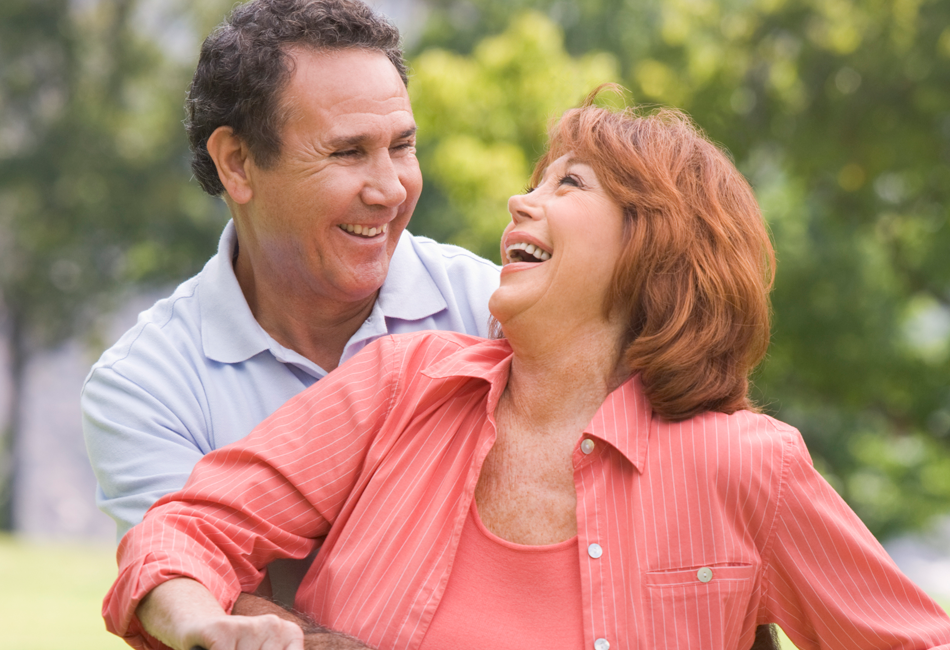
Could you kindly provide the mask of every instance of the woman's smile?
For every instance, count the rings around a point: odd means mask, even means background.
[[[585,322],[604,319],[603,306],[613,271],[620,258],[623,244],[623,212],[599,181],[592,167],[568,153],[552,162],[545,171],[540,183],[525,194],[512,196],[508,204],[511,220],[501,240],[503,263],[500,286],[490,300],[490,309],[503,326],[513,316],[532,310],[540,320],[553,315],[566,326],[569,321]],[[539,270],[516,280],[524,271]]]

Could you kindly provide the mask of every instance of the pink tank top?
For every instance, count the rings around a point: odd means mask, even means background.
[[[464,525],[453,567],[443,596],[419,650],[523,650],[529,648],[576,650],[584,646],[580,570],[577,537],[552,545],[530,546],[511,543],[494,535],[481,523],[474,499]]]

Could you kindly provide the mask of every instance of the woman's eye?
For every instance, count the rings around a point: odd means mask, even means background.
[[[576,187],[580,187],[579,179],[575,175],[567,174],[560,179],[558,185],[570,185]]]
[[[529,185],[524,188],[523,194],[529,194],[535,190],[535,186],[534,186]]]

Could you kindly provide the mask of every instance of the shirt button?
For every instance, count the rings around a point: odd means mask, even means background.
[[[595,445],[594,441],[588,438],[583,440],[580,447],[582,452],[589,455],[594,449]]]
[[[609,650],[610,644],[608,640],[604,638],[597,638],[594,643],[594,650]]]
[[[711,581],[713,576],[712,568],[707,567],[703,567],[698,570],[697,575],[698,580],[703,583],[707,583]]]
[[[603,554],[603,549],[599,544],[593,543],[589,545],[588,550],[589,556],[594,559],[599,559]]]

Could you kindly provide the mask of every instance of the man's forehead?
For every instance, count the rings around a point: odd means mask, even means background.
[[[408,90],[395,66],[385,53],[380,50],[365,48],[321,49],[296,46],[287,49],[290,60],[291,77],[287,86],[301,85],[316,86],[331,93],[381,90],[393,95],[404,95],[408,98]]]
[[[298,48],[295,54],[293,77],[286,86],[281,103],[288,123],[302,122],[321,133],[320,140],[349,141],[364,140],[368,138],[393,138],[408,137],[415,128],[409,97],[396,68],[383,53],[373,50],[342,50],[338,51],[302,50]]]

